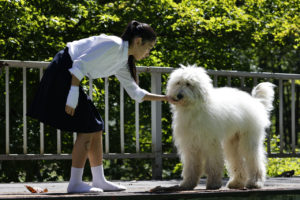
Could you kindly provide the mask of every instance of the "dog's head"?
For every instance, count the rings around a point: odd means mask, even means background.
[[[167,95],[173,98],[172,99],[181,103],[177,105],[187,106],[198,102],[205,101],[209,92],[213,87],[211,78],[207,74],[205,70],[201,67],[197,67],[196,65],[184,67],[186,66],[181,65],[181,68],[174,70],[171,74],[167,84]]]

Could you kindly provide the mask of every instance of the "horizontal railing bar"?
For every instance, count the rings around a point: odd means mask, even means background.
[[[300,79],[300,74],[292,74],[280,73],[258,72],[251,72],[229,71],[225,71],[221,70],[219,71],[211,70],[207,70],[208,74],[212,75],[225,76],[247,77],[269,78],[293,79]],[[48,66],[50,62],[34,61],[30,61],[8,60],[0,60],[3,64],[8,66],[9,67],[30,67],[35,68],[46,67]],[[142,66],[138,66],[137,69],[138,72],[147,72],[164,73],[168,73],[172,72],[175,68],[170,67]]]
[[[35,61],[28,61],[12,60],[0,60],[1,63],[2,61],[2,64],[7,65],[9,67],[24,68],[22,67],[39,68],[46,68],[50,63],[51,62]]]
[[[287,158],[296,157],[300,157],[300,153],[296,154],[298,153],[294,153],[282,154],[270,153],[272,154],[268,154],[267,157],[270,158]]]
[[[176,153],[163,153],[162,156],[162,158],[179,158],[179,155]]]
[[[9,155],[4,154],[0,154],[0,160],[71,160],[73,155],[69,154],[7,154]],[[154,153],[107,153],[103,154],[103,159],[122,159],[139,158],[137,159],[153,158],[155,157]],[[300,157],[300,154],[293,153],[289,154],[278,154],[272,153],[267,155],[269,159],[270,158],[289,158],[293,157],[298,158]],[[179,158],[178,154],[176,153],[163,153],[161,158],[171,158],[171,159],[175,158]]]
[[[70,154],[7,154],[9,155],[4,154],[0,154],[0,160],[70,160],[72,159],[72,155]],[[155,157],[153,153],[109,153],[107,154],[103,154],[103,158],[106,159],[123,159],[138,158],[142,159],[143,158],[153,158]]]
[[[7,154],[9,155],[4,154],[0,154],[0,160],[69,160],[72,158],[71,154]],[[133,158],[140,159],[154,158],[155,157],[154,153],[111,153],[105,154],[103,154],[103,158],[106,159],[129,159]],[[270,158],[283,158],[296,157],[300,157],[300,154],[293,153],[291,154],[278,154],[272,153],[267,155],[269,159]],[[175,158],[179,158],[178,154],[176,153],[163,153],[161,158],[168,158],[172,159]]]
[[[72,159],[72,158],[71,154],[7,154],[9,155],[4,154],[0,154],[0,160],[68,160]],[[155,157],[154,153],[107,153],[103,154],[103,159],[131,159],[129,158],[144,159],[153,158]],[[175,153],[163,153],[161,158],[177,158],[179,154]]]
[[[287,79],[300,79],[300,74],[294,74],[278,73],[260,72],[250,72],[232,71],[221,71],[223,70],[217,71],[211,70],[207,70],[208,72],[208,74],[222,76],[229,76],[242,77],[261,78],[271,78],[280,79],[278,78]]]
[[[4,154],[0,154],[0,160],[66,160],[71,159],[71,154],[7,154],[9,155]],[[107,154],[103,154],[103,158],[106,159],[125,159],[136,158],[140,159],[147,158],[153,158],[155,157],[154,153],[109,153]],[[273,153],[266,155],[270,158],[281,158],[296,157],[300,157],[300,154],[293,153],[289,154],[277,154]],[[178,158],[178,154],[176,153],[163,153],[161,158]]]
[[[0,156],[0,160],[65,160],[72,159],[71,154],[12,154],[4,155],[6,154],[1,154]]]

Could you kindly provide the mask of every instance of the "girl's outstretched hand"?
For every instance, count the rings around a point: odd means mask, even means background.
[[[179,105],[181,101],[176,100],[169,96],[166,96],[167,101],[172,104],[177,105]]]

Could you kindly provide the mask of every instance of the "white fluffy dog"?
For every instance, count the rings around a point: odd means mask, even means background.
[[[171,106],[173,117],[173,135],[174,141],[183,164],[183,180],[180,185],[180,189],[192,189],[197,186],[201,175],[206,174],[207,178],[206,189],[219,189],[222,185],[222,177],[225,157],[226,163],[230,177],[227,187],[232,188],[262,188],[265,178],[265,163],[266,161],[264,147],[265,131],[270,125],[269,114],[272,109],[272,104],[274,96],[273,84],[267,82],[261,83],[252,90],[252,96],[245,92],[232,88],[227,87],[219,88],[214,88],[211,79],[203,68],[194,66],[190,66],[186,67],[182,67],[172,72],[168,81],[167,88],[167,94],[177,101],[177,104]]]

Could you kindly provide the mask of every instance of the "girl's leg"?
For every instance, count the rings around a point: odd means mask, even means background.
[[[93,134],[92,134],[90,146],[89,150],[87,155],[88,155],[89,160],[90,164],[91,167],[95,167],[101,165],[102,165],[103,158],[102,135],[102,131],[98,132],[97,132]]]
[[[77,138],[73,147],[72,156],[72,167],[79,168],[83,168],[85,164],[86,160],[88,156],[88,153],[90,149],[91,145],[91,141],[93,134],[79,134],[81,133],[77,134]]]
[[[89,161],[90,161],[91,168],[93,179],[93,187],[100,188],[104,190],[105,191],[119,191],[127,189],[123,186],[114,184],[114,183],[107,181],[104,175],[104,172],[102,162],[103,155],[102,138],[102,131],[94,134],[93,135],[91,139],[91,144],[90,148],[88,152]]]
[[[92,187],[86,183],[82,182],[82,178],[84,166],[87,158],[88,157],[88,153],[91,147],[91,142],[92,136],[95,134],[78,134],[77,137],[76,141],[73,148],[72,155],[72,161],[71,176],[67,191],[69,192],[67,193],[76,193],[97,192],[103,192],[103,190],[99,188]]]

